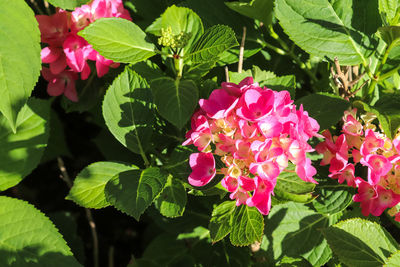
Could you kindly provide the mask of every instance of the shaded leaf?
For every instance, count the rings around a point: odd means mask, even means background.
[[[50,102],[48,101],[31,98],[28,102],[22,109],[18,115],[16,123],[16,128],[17,132],[14,135],[5,116],[0,116],[0,145],[1,149],[0,158],[0,190],[5,190],[17,184],[34,169],[39,164],[48,142],[49,134]]]
[[[117,77],[107,91],[103,104],[103,115],[108,128],[118,141],[132,151],[139,154],[144,153],[148,148],[150,143],[152,132],[152,128],[148,125],[152,125],[155,119],[153,108],[151,92],[146,81],[135,72],[128,67]]]
[[[0,195],[0,266],[11,266],[22,267],[34,264],[38,266],[51,266],[70,267],[81,266],[73,256],[69,248],[61,235],[51,221],[42,213],[33,206],[24,201]]]
[[[106,207],[110,205],[106,199],[105,192],[105,187],[108,181],[119,173],[137,168],[138,167],[122,163],[112,162],[97,162],[88,166],[79,173],[75,179],[72,187],[66,199],[74,201],[78,205],[88,208],[93,208],[97,209]]]
[[[393,253],[397,251],[399,247],[397,243],[383,227],[376,223],[357,218],[340,222],[322,231],[323,232],[333,252],[339,257],[340,261],[349,266],[382,266],[387,258]]]
[[[37,21],[32,10],[24,0],[16,0],[12,1],[0,1],[0,12],[0,44],[0,111],[7,119],[13,131],[15,132],[17,117],[18,112],[22,109],[31,94],[40,74],[41,67],[40,50],[41,52],[40,41],[40,34]]]
[[[163,189],[167,181],[167,175],[158,168],[153,167],[143,170],[134,170],[122,172],[113,177],[106,185],[105,192],[107,200],[110,203],[119,210],[133,217],[138,221],[141,216]]]
[[[171,176],[169,176],[166,184],[162,192],[155,202],[155,207],[159,210],[161,214],[167,217],[173,218],[177,217],[182,216],[183,212],[184,212],[187,200],[186,190],[181,181],[177,179],[175,179]]]
[[[162,78],[156,79],[151,82],[151,87],[155,103],[160,114],[163,117],[180,129],[184,126],[191,116],[197,104],[198,98],[198,90],[194,82],[190,80],[175,80],[169,77],[164,77]]]

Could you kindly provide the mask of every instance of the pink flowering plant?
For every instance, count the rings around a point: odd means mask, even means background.
[[[400,3],[390,0],[243,0],[169,0],[3,0],[0,5],[0,266],[347,266],[400,266],[400,64]]]

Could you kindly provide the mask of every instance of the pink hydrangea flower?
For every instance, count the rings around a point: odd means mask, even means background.
[[[247,205],[256,207],[263,214],[268,214],[271,206],[271,197],[279,174],[288,167],[289,161],[296,165],[296,171],[300,178],[306,181],[316,183],[313,177],[316,173],[316,169],[311,165],[311,160],[307,158],[307,153],[314,151],[307,141],[314,136],[321,137],[318,133],[319,126],[315,120],[309,117],[307,112],[301,108],[297,110],[287,91],[276,92],[266,88],[262,88],[249,77],[237,84],[231,83],[222,83],[222,88],[214,90],[208,99],[199,100],[200,110],[196,111],[191,120],[191,130],[187,132],[184,145],[194,144],[201,153],[195,153],[190,156],[190,165],[193,171],[189,178],[189,183],[196,186],[206,185],[216,173],[213,154],[219,156],[226,167],[218,172],[224,175],[221,184],[230,194],[230,198],[236,201],[236,205]],[[338,149],[332,141],[335,152],[343,152],[339,139]]]
[[[96,62],[97,77],[101,77],[108,73],[110,67],[115,68],[119,66],[119,64],[103,57],[96,51],[81,37],[76,34],[98,19],[106,17],[117,17],[131,20],[129,13],[123,6],[122,0],[93,0],[92,2],[77,8],[71,12],[58,9],[56,13],[50,16],[42,15],[37,15],[36,18],[39,24],[39,28],[41,32],[41,41],[49,45],[43,48],[41,54],[42,63],[49,64],[49,71],[53,74],[52,83],[48,87],[48,93],[54,96],[62,94],[69,95],[69,99],[76,101],[78,100],[75,88],[75,82],[68,82],[65,87],[70,89],[63,91],[61,84],[63,84],[62,80],[75,81],[76,75],[70,75],[71,72],[80,73],[81,79],[84,80],[88,78],[91,72],[90,66],[87,61],[91,60]],[[65,78],[56,79],[54,75]],[[43,72],[47,73],[47,70]]]
[[[323,134],[327,137],[325,141],[317,145],[316,150],[324,155],[321,165],[330,165],[329,170],[330,172],[329,177],[337,179],[340,184],[346,181],[349,186],[356,187],[358,192],[352,199],[356,202],[360,202],[363,215],[367,216],[370,214],[377,216],[381,215],[383,211],[396,205],[400,202],[400,157],[398,149],[400,133],[392,140],[377,130],[375,125],[372,124],[374,116],[362,116],[362,120],[357,119],[357,110],[354,109],[350,111],[346,111],[343,117],[343,126],[341,135],[332,137],[328,131]],[[364,169],[364,173],[368,172],[368,176],[363,179],[355,176],[357,166]],[[399,213],[395,218],[400,220]],[[335,143],[332,142],[336,139]]]

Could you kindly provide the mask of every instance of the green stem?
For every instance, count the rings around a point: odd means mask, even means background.
[[[382,69],[386,62],[388,58],[390,52],[395,45],[395,42],[392,42],[386,49],[382,59],[378,64],[377,70],[373,76],[372,80],[368,89],[368,95],[369,97],[373,94],[375,87],[379,81],[383,80],[380,76]],[[386,76],[385,78],[387,78]]]
[[[400,68],[400,66],[397,66],[397,67],[385,73],[380,76],[380,80],[382,80],[382,81],[390,77],[397,72],[398,72],[398,71]]]
[[[294,48],[295,47],[289,48],[289,47],[279,36],[274,30],[272,26],[272,24],[269,28],[271,37],[273,38],[280,44],[284,51],[286,55],[290,56],[297,64],[301,69],[307,73],[312,80],[313,82],[317,82],[318,80],[315,75],[307,65],[303,63],[299,57],[293,52]]]

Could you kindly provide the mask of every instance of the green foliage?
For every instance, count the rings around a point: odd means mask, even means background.
[[[171,218],[182,216],[185,209],[185,206],[187,201],[187,197],[185,188],[180,180],[175,179],[171,176],[169,176],[166,184],[162,192],[156,200],[155,205],[162,215]]]
[[[151,82],[151,87],[155,103],[159,114],[180,129],[184,126],[191,116],[197,104],[198,98],[198,90],[195,83],[190,80],[173,79],[168,77],[161,77],[163,78],[156,79]]]
[[[233,10],[243,15],[251,18],[256,19],[268,25],[272,22],[273,2],[272,0],[252,0],[249,2],[225,2],[226,5]]]
[[[41,212],[31,205],[23,201],[0,195],[0,266],[11,266],[22,267],[34,264],[38,266],[61,266],[70,267],[81,266],[73,256],[69,248],[61,235],[50,220]]]
[[[400,94],[397,93],[393,94],[385,94],[380,97],[379,101],[377,101],[373,107],[361,101],[357,101],[353,102],[353,105],[365,111],[374,113],[377,117],[379,121],[381,127],[384,132],[389,138],[393,138],[397,132],[400,126],[400,110],[397,104],[400,98]]]
[[[106,200],[105,192],[105,187],[108,181],[119,173],[137,168],[138,167],[126,164],[114,162],[97,162],[88,166],[79,173],[75,179],[73,186],[66,198],[66,199],[74,201],[78,205],[88,208],[95,208],[97,209],[106,207],[110,205]]]
[[[384,266],[386,267],[395,266],[400,266],[400,252],[399,250],[397,251],[390,256],[390,257],[386,259]]]
[[[152,167],[142,171],[140,170],[132,170],[119,173],[106,183],[105,192],[107,201],[119,210],[133,217],[138,221],[140,217],[162,191],[167,181],[167,175],[161,170],[158,168]]]
[[[233,245],[238,246],[246,246],[261,241],[264,228],[264,222],[263,217],[258,210],[254,207],[250,207],[246,205],[242,205],[237,207],[232,215],[231,220],[232,229],[230,235],[230,240]]]
[[[49,136],[49,128],[50,106],[48,101],[31,98],[19,113],[15,126],[17,131],[15,135],[9,125],[8,120],[3,116],[0,117],[0,146],[2,150],[0,154],[0,190],[5,190],[17,184],[34,169],[38,165],[46,147]]]
[[[0,1],[0,8],[1,12],[0,17],[0,26],[1,30],[0,35],[0,111],[7,119],[14,133],[15,132],[18,112],[22,109],[31,93],[39,77],[41,67],[40,52],[40,34],[34,14],[24,0],[16,0],[14,1]]]
[[[124,71],[114,81],[107,91],[103,104],[103,115],[107,126],[116,139],[133,152],[140,154],[144,153],[149,147],[152,133],[152,129],[147,125],[152,125],[155,119],[151,93],[149,86],[145,80],[127,66]]]
[[[322,231],[323,232],[333,252],[339,257],[340,261],[350,266],[382,266],[387,258],[393,253],[395,253],[399,248],[397,243],[384,228],[374,222],[361,219],[352,219],[340,222]]]
[[[207,30],[194,45],[187,56],[191,59],[193,63],[197,63],[213,61],[217,59],[223,52],[233,47],[238,45],[235,34],[231,28],[227,26],[221,25],[215,25]]]
[[[182,7],[178,7],[174,5],[168,7],[164,13],[151,25],[146,29],[146,31],[160,37],[162,29],[166,29],[170,27],[173,35],[178,35],[184,33],[191,35],[189,39],[184,47],[187,49],[191,47],[194,42],[202,35],[204,31],[201,19],[197,14],[188,8]]]
[[[149,42],[148,43],[146,34],[135,24],[127,20],[119,18],[102,18],[92,23],[83,30],[78,33],[89,42],[93,47],[97,51],[103,56],[116,62],[129,63],[137,63],[155,55],[155,45]]]
[[[379,11],[381,15],[384,19],[384,22],[388,23],[390,25],[398,24],[397,23],[400,17],[398,16],[399,12],[400,4],[398,0],[379,0]]]
[[[91,1],[89,0],[48,0],[49,3],[56,7],[66,10],[73,10],[77,7],[79,7],[82,5],[86,4]]]
[[[383,39],[386,43],[387,45],[391,45],[392,47],[399,46],[400,44],[400,26],[387,26],[383,27],[380,27],[378,30],[379,37]]]
[[[281,261],[285,256],[297,259],[302,257],[309,261],[312,265],[320,266],[326,263],[331,257],[332,253],[320,230],[330,225],[332,219],[328,216],[320,214],[309,208],[303,204],[290,202],[273,206],[266,222],[265,235],[260,248],[265,252],[267,257],[271,257],[277,261]]]
[[[297,106],[298,105],[302,104],[306,112],[320,124],[320,130],[327,129],[332,126],[336,124],[342,117],[344,111],[350,107],[350,103],[341,98],[334,95],[323,93],[319,93],[317,94],[312,94],[301,98],[295,102]]]
[[[284,171],[279,175],[277,179],[277,183],[274,189],[275,197],[280,201],[293,201],[303,203],[307,203],[315,199],[313,192],[316,185],[312,183],[306,182],[299,178],[295,172],[295,168],[292,164],[289,169],[291,171]]]
[[[350,187],[345,184],[339,184],[338,181],[330,178],[327,178],[318,180],[319,184],[316,188],[315,194],[319,196],[312,202],[314,207],[319,213],[326,214],[332,214],[340,212],[344,210],[348,206],[352,203],[352,198],[355,192],[354,188]]]
[[[361,63],[366,64],[368,56],[373,52],[377,44],[376,40],[372,39],[369,35],[368,29],[365,25],[373,25],[376,16],[368,16],[364,13],[362,17],[357,17],[357,8],[352,9],[353,4],[351,0],[341,0],[330,2],[327,0],[305,1],[300,6],[296,0],[277,0],[275,6],[275,13],[282,27],[292,40],[300,47],[312,55],[325,56],[332,60],[337,57],[342,65],[353,65]],[[352,24],[353,15],[359,22]],[[368,3],[363,4],[368,6]]]
[[[214,208],[210,222],[209,226],[210,234],[212,241],[215,242],[219,241],[231,232],[232,223],[231,219],[236,207],[235,201],[226,201]]]

